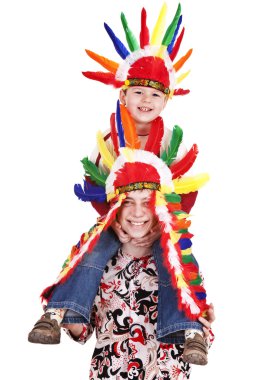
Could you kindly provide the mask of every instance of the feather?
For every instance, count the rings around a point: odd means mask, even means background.
[[[182,14],[179,18],[179,20],[171,42],[168,46],[167,49],[168,54],[170,55],[173,49],[176,38],[179,31],[180,25],[181,27],[182,19]]]
[[[118,134],[119,140],[119,147],[125,147],[125,141],[124,132],[121,119],[120,108],[120,103],[118,99],[117,103],[116,112],[116,121]]]
[[[141,23],[140,40],[140,46],[142,50],[145,46],[149,45],[149,31],[147,26],[146,21],[147,16],[145,8],[143,8],[141,14]]]
[[[170,165],[176,158],[179,147],[182,141],[183,133],[182,129],[179,126],[175,125],[172,132],[172,137],[169,145],[167,149],[167,151],[164,151],[161,156],[161,159],[165,162],[167,166],[171,166]]]
[[[79,184],[75,184],[74,187],[74,191],[77,197],[84,202],[89,201],[89,202],[94,201],[102,202],[106,201],[105,187],[95,186],[84,180],[84,188]]]
[[[140,142],[137,135],[135,123],[126,107],[120,103],[120,107],[121,117],[124,133],[126,142],[126,146],[132,149],[139,149],[140,147]]]
[[[105,30],[106,30],[108,34],[112,41],[116,51],[120,55],[122,59],[126,59],[127,56],[131,54],[130,53],[124,45],[115,35],[112,29],[105,23],[104,24]]]
[[[98,63],[103,67],[114,74],[115,74],[118,68],[119,64],[115,62],[97,54],[87,49],[85,49],[86,52],[88,56]]]
[[[159,15],[152,33],[150,44],[158,46],[161,45],[161,39],[164,32],[165,22],[167,10],[167,6],[166,3],[164,3],[160,11]]]
[[[98,185],[105,186],[105,182],[108,175],[106,173],[102,173],[96,165],[91,161],[90,161],[88,157],[86,157],[82,160],[81,161],[85,170],[86,174],[90,176],[91,180],[97,184]]]
[[[164,127],[163,120],[161,117],[157,117],[152,123],[152,124],[148,138],[144,149],[153,153],[156,155],[159,155],[162,140],[164,133]]]
[[[185,55],[178,60],[173,66],[176,72],[182,67],[189,58],[191,56],[193,49],[191,49],[185,54],[187,55]]]
[[[116,88],[119,88],[123,86],[124,82],[120,81],[118,81],[115,79],[115,75],[112,73],[99,72],[95,72],[85,71],[87,72],[82,72],[83,75],[89,79],[96,80],[103,83],[108,85],[112,85]]]
[[[178,84],[188,76],[190,72],[190,70],[188,71],[187,72],[182,74],[177,78],[176,83]]]
[[[175,32],[181,13],[181,6],[182,5],[178,4],[177,10],[172,22],[167,29],[163,39],[161,45],[163,45],[167,47],[171,42]]]
[[[103,135],[101,131],[98,131],[97,134],[97,143],[100,154],[104,164],[111,170],[111,168],[114,162],[114,158],[113,157],[109,151],[107,147],[106,143],[104,140]]]
[[[114,149],[117,156],[119,155],[118,138],[117,132],[116,130],[115,115],[116,114],[112,113],[110,119],[111,134],[111,138],[113,143]]]
[[[123,12],[121,14],[121,20],[123,28],[125,32],[127,42],[131,52],[138,50],[139,50],[139,45],[136,38],[133,33],[129,27],[125,16]]]
[[[176,194],[188,194],[188,193],[196,191],[204,185],[209,179],[209,175],[205,173],[206,174],[201,174],[191,177],[185,177],[178,179],[174,179],[173,182]]]
[[[169,55],[169,56],[172,62],[173,60],[174,62],[175,57],[176,57],[178,52],[180,48],[181,43],[184,35],[185,30],[184,26],[183,28],[170,54]]]
[[[198,148],[196,144],[194,144],[184,157],[179,161],[175,163],[173,163],[170,167],[172,174],[172,178],[174,179],[181,176],[187,172],[193,165],[197,157],[198,153]]]
[[[175,90],[173,95],[176,96],[180,96],[180,95],[182,96],[187,94],[190,93],[190,90],[188,89],[185,90],[180,88]]]
[[[181,196],[175,193],[170,193],[168,194],[164,194],[165,198],[165,200],[169,203],[180,203],[181,201]]]

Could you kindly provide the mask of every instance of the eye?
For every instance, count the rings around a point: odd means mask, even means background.
[[[138,90],[136,90],[135,93],[140,95],[141,93],[142,95],[142,91]]]
[[[160,97],[160,94],[156,93],[153,93],[153,96],[156,97]]]

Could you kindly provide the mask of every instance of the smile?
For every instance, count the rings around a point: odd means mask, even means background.
[[[138,226],[145,225],[143,224],[147,223],[147,221],[143,222],[135,222],[130,221],[128,222],[132,224],[133,225]]]
[[[139,110],[143,112],[147,112],[152,111],[152,109],[148,107],[138,107]]]

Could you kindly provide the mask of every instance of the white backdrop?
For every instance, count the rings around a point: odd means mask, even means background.
[[[1,287],[2,293],[1,329],[2,357],[0,371],[5,373],[5,379],[23,378],[27,380],[59,377],[63,379],[88,379],[89,360],[95,343],[94,338],[83,347],[74,343],[63,334],[62,344],[55,346],[32,345],[27,342],[27,334],[41,314],[39,295],[43,288],[53,282],[71,247],[95,219],[95,213],[90,206],[78,201],[73,194],[73,184],[82,181],[83,169],[79,161],[93,149],[97,129],[107,129],[110,112],[114,111],[118,91],[83,77],[81,71],[96,70],[100,67],[86,56],[84,47],[115,60],[119,60],[103,27],[104,20],[112,27],[120,38],[124,41],[119,14],[124,11],[133,30],[138,36],[141,6],[145,6],[148,12],[148,23],[151,31],[162,3],[152,0],[67,1],[63,0],[10,0],[0,3],[1,56],[0,60],[1,192]],[[256,32],[252,1],[183,0],[183,22],[186,27],[182,53],[193,47],[194,52],[186,67],[193,70],[183,85],[191,89],[191,94],[185,97],[177,97],[170,102],[163,115],[167,126],[178,124],[184,129],[184,142],[188,147],[195,142],[199,144],[200,154],[194,171],[210,173],[211,181],[201,192],[193,212],[194,251],[204,273],[210,301],[215,303],[217,320],[214,325],[216,340],[209,356],[209,365],[193,368],[191,379],[251,379],[253,369],[255,333],[253,328],[245,327],[247,320],[252,327],[255,315],[253,311],[254,243],[254,173],[255,79],[254,36]],[[178,0],[168,0],[170,19],[176,9]]]

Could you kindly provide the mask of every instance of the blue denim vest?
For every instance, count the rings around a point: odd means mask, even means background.
[[[85,254],[83,259],[74,271],[72,275],[62,284],[56,286],[49,302],[46,308],[64,308],[68,309],[63,321],[63,323],[86,323],[90,322],[90,317],[95,297],[97,293],[103,273],[108,262],[116,253],[121,244],[113,230],[110,228],[102,233],[98,242],[90,254]],[[166,343],[175,343],[179,344],[184,343],[184,330],[190,328],[198,329],[202,330],[202,325],[198,322],[191,321],[186,317],[184,312],[178,310],[177,292],[173,287],[170,280],[170,275],[163,264],[162,249],[158,240],[153,245],[153,253],[155,260],[158,273],[158,306],[157,329],[157,340]]]

